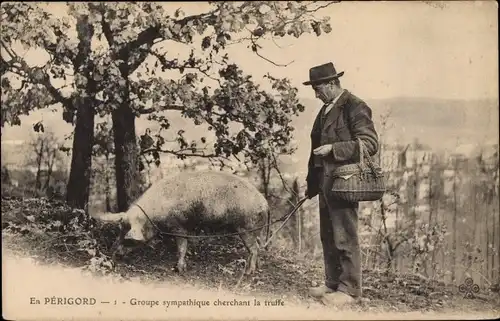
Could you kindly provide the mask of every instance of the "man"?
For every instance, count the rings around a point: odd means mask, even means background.
[[[311,134],[311,151],[308,168],[306,196],[310,199],[319,194],[320,222],[320,234],[323,248],[325,273],[325,285],[310,289],[310,294],[321,299],[324,304],[342,305],[353,302],[362,295],[361,286],[361,260],[357,229],[359,203],[352,203],[332,198],[330,191],[332,181],[331,174],[339,165],[359,162],[359,149],[356,141],[359,137],[366,147],[366,151],[372,156],[378,152],[378,135],[374,127],[371,110],[366,103],[346,90],[342,88],[339,79],[345,72],[337,73],[332,62],[310,68],[310,80],[302,84],[311,85],[317,96],[324,104],[320,110],[314,122]]]

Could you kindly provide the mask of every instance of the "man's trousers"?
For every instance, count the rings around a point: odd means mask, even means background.
[[[322,180],[319,195],[320,219],[320,234],[323,247],[325,272],[325,285],[335,290],[343,292],[355,297],[360,297],[362,293],[361,286],[361,256],[358,238],[358,215],[359,203],[354,203],[333,199],[329,194],[330,178],[325,178],[321,174]]]

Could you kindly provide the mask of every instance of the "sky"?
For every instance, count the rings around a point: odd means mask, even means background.
[[[498,99],[498,38],[497,5],[495,1],[446,2],[441,5],[413,2],[340,2],[320,11],[318,15],[331,17],[332,32],[321,36],[307,35],[297,39],[289,37],[276,41],[279,47],[271,41],[260,43],[264,47],[261,54],[278,63],[292,63],[286,67],[278,67],[260,58],[244,45],[232,45],[227,49],[231,58],[258,81],[268,72],[275,76],[289,78],[294,86],[298,87],[300,97],[314,99],[314,93],[310,87],[301,84],[307,80],[309,70],[312,66],[333,61],[337,70],[346,72],[341,79],[343,87],[365,100],[398,97],[423,97],[447,99]],[[191,3],[173,2],[164,5],[173,8],[182,7],[187,14],[199,12],[208,8],[204,2]],[[41,119],[59,121],[59,115],[46,112],[41,112],[25,118],[25,122],[31,129],[31,124]],[[19,128],[2,130],[2,139],[13,139],[28,126]],[[169,54],[185,54],[190,49],[168,45]],[[36,52],[25,56],[33,63],[40,63],[45,57]],[[47,4],[53,13],[63,14],[58,3],[53,2]],[[66,124],[60,124],[65,132],[72,129]]]
[[[498,70],[497,3],[447,2],[444,9],[436,8],[424,3],[398,2],[342,2],[331,6],[321,13],[331,16],[332,32],[320,37],[311,36],[288,42],[290,46],[280,49],[271,44],[265,52],[266,56],[282,63],[295,62],[286,68],[275,67],[244,51],[234,49],[240,64],[257,75],[270,71],[278,76],[289,77],[299,89],[299,94],[313,99],[313,91],[301,85],[302,81],[307,80],[309,67],[331,61],[339,71],[346,71],[342,81],[343,85],[367,100],[404,96],[461,99],[498,98]]]
[[[342,84],[365,99],[380,99],[404,96],[455,99],[498,98],[498,38],[497,4],[493,1],[461,1],[429,4],[415,1],[401,2],[348,2],[335,3],[319,12],[317,16],[330,16],[333,32],[320,36],[306,35],[298,39],[292,38],[280,39],[276,41],[279,47],[273,41],[263,42],[261,54],[277,63],[283,64],[292,63],[285,67],[278,67],[261,59],[243,45],[233,45],[228,51],[233,59],[247,72],[259,79],[268,72],[279,77],[288,77],[299,90],[299,96],[314,98],[313,90],[301,84],[308,78],[308,71],[312,66],[332,61],[338,71],[345,71]],[[186,13],[202,11],[205,6],[201,3],[184,5]]]

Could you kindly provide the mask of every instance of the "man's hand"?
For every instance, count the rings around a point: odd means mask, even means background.
[[[322,156],[329,155],[327,154],[332,153],[332,145],[330,144],[326,145],[323,145],[313,150],[313,152],[315,155]]]
[[[312,195],[311,196],[307,188],[306,189],[304,195],[304,197],[307,197],[307,199],[311,199],[318,194]]]

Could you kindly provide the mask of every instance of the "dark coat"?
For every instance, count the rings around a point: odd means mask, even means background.
[[[331,176],[331,174],[338,166],[351,163],[355,163],[359,161],[359,149],[356,139],[359,137],[366,147],[366,152],[372,156],[376,154],[379,148],[378,135],[375,129],[372,117],[372,111],[364,101],[352,94],[346,90],[326,115],[323,115],[326,104],[321,108],[315,120],[311,133],[311,149],[308,166],[307,185],[307,189],[308,197],[312,198],[318,194],[321,188],[319,175]],[[333,151],[329,155],[323,156],[317,156],[313,154],[313,150],[318,147],[327,144],[333,144]]]

